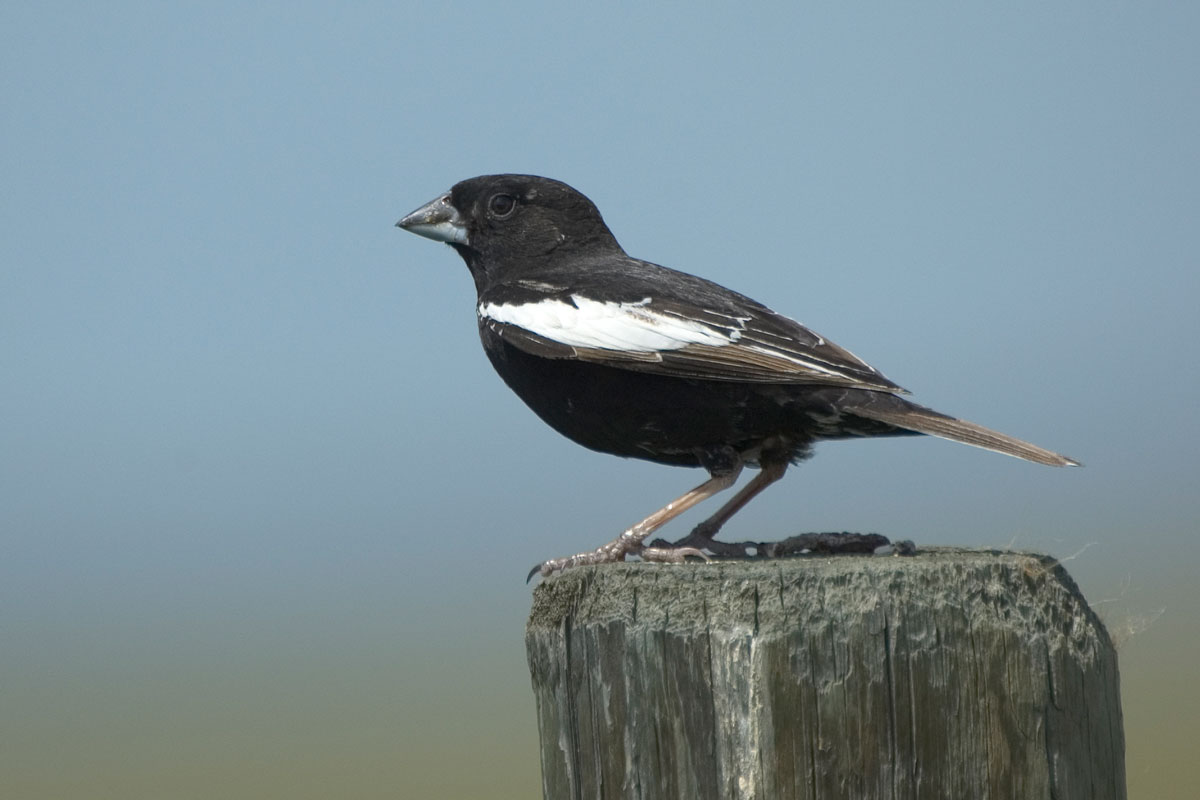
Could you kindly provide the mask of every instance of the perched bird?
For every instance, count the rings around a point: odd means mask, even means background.
[[[574,442],[598,451],[671,465],[706,468],[710,478],[594,550],[546,561],[533,569],[545,576],[578,565],[622,560],[633,553],[646,560],[675,562],[726,550],[712,537],[742,507],[785,473],[787,467],[808,457],[815,441],[856,437],[929,434],[1052,466],[1079,465],[1068,457],[910,402],[906,391],[848,351],[756,301],[707,280],[626,255],[590,199],[564,183],[542,177],[508,174],[470,178],[398,221],[398,227],[451,246],[464,260],[476,284],[479,331],[486,354],[503,380],[543,421]],[[644,545],[649,534],[698,503],[734,485],[744,465],[758,466],[761,471],[719,510],[671,548]]]

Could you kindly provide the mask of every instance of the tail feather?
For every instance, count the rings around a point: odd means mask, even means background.
[[[868,404],[851,410],[854,415],[882,422],[896,427],[963,443],[1050,466],[1081,466],[1080,462],[1062,455],[970,422],[953,418],[893,396],[899,402],[882,408],[877,404]]]

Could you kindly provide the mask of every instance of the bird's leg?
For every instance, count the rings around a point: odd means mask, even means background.
[[[697,525],[690,534],[671,545],[675,548],[693,548],[706,550],[716,556],[744,557],[749,555],[748,550],[752,547],[757,550],[758,546],[755,542],[728,543],[715,541],[713,537],[732,516],[770,485],[782,478],[788,466],[788,461],[771,461],[762,463],[760,471],[754,478],[712,516]]]
[[[712,471],[710,479],[688,492],[624,531],[616,539],[594,550],[567,557],[549,560],[534,567],[529,577],[539,572],[544,577],[575,566],[620,561],[630,554],[639,555],[643,560],[665,562],[680,563],[688,556],[707,558],[700,550],[692,547],[644,547],[642,543],[651,533],[697,504],[730,487],[736,482],[742,468],[741,462],[737,462],[732,467],[719,471]]]

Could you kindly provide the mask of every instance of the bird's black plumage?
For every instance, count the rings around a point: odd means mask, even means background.
[[[902,389],[858,357],[756,301],[704,279],[631,257],[622,250],[590,199],[562,183],[533,175],[494,175],[468,179],[400,221],[399,226],[449,244],[462,256],[475,282],[480,335],[489,360],[510,388],[548,424],[575,442],[596,450],[668,464],[707,467],[713,478],[599,550],[542,564],[544,574],[579,563],[623,558],[628,552],[672,561],[697,551],[651,551],[640,542],[684,507],[725,488],[743,464],[762,466],[764,472],[707,522],[691,542],[712,551],[711,534],[756,493],[781,475],[788,465],[809,456],[814,441],[849,437],[932,434],[1050,465],[1077,464],[1064,456],[909,402]]]

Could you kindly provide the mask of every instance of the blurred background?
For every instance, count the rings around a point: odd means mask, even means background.
[[[736,519],[727,536],[776,538],[807,530],[871,530],[924,543],[1039,550],[1062,558],[1120,643],[1131,798],[1192,798],[1199,779],[1200,696],[1194,682],[1200,646],[1197,317],[1200,294],[1200,6],[1010,3],[999,9],[949,3],[850,9],[840,4],[614,4],[584,11],[561,3],[92,4],[42,2],[0,8],[0,795],[13,798],[532,797],[540,794],[535,722],[522,641],[532,563],[597,545],[700,480],[702,474],[591,454],[545,428],[494,376],[476,339],[472,282],[452,250],[392,228],[397,219],[466,176],[511,170],[559,177],[590,195],[631,254],[706,276],[774,306],[869,360],[925,403],[1080,458],[1085,470],[1053,470],[933,439],[831,443]]]

